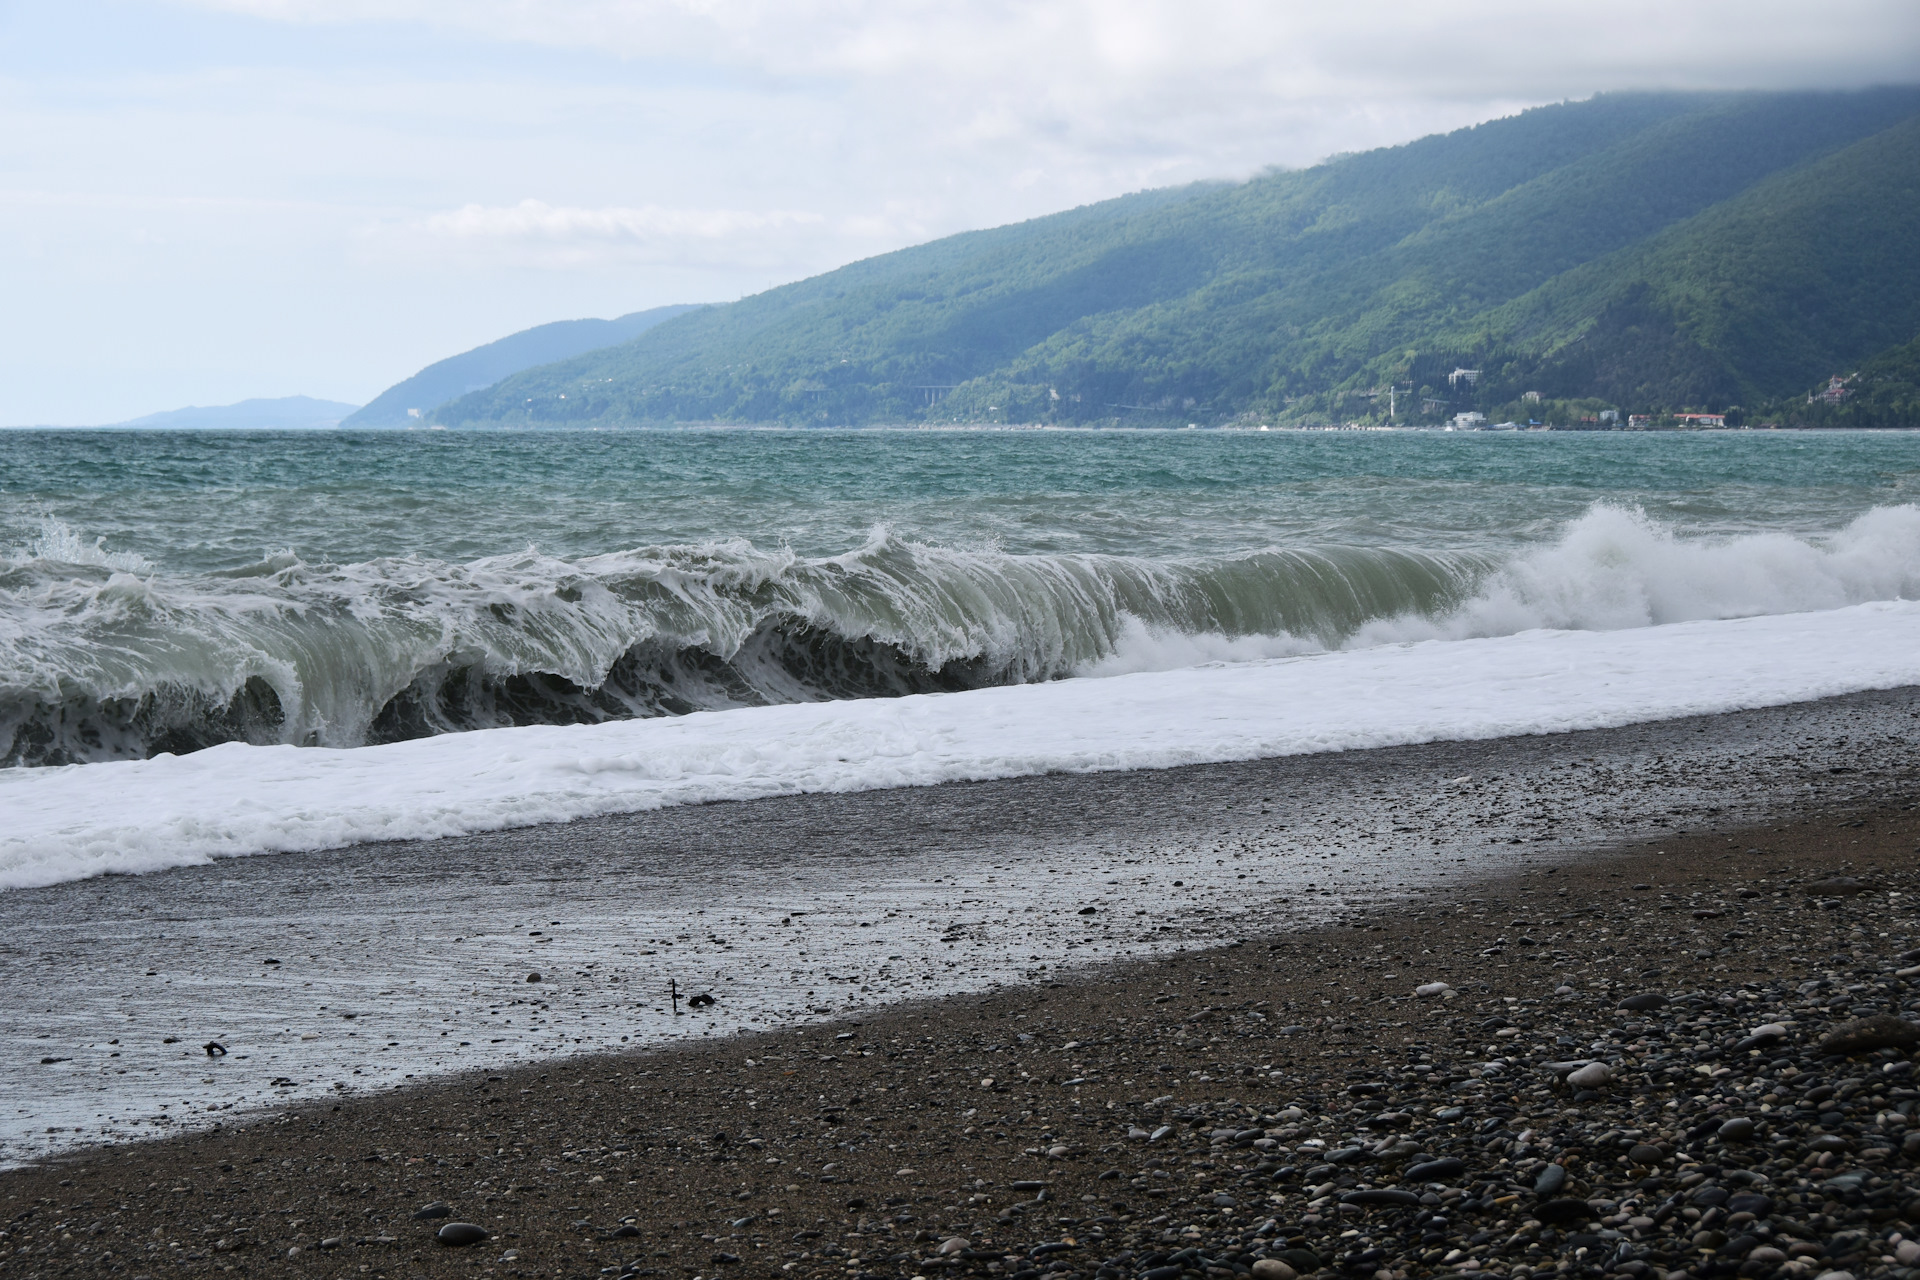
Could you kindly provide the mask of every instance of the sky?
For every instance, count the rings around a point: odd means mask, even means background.
[[[182,406],[297,393],[360,404],[429,362],[537,323],[684,302],[722,301],[951,232],[1015,221],[1142,188],[1250,176],[1613,89],[1842,87],[1920,80],[1920,7],[1911,0],[1314,0],[179,0],[0,0],[0,425],[102,423]]]

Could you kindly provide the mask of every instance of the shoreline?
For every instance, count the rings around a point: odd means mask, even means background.
[[[1761,827],[1724,824],[1462,882],[1405,904],[1355,904],[1329,922],[1003,990],[897,1004],[826,1024],[446,1078],[393,1092],[290,1107],[236,1126],[146,1143],[94,1148],[0,1176],[9,1212],[7,1274],[48,1275],[89,1258],[108,1271],[449,1275],[1017,1276],[1056,1264],[1058,1280],[1239,1271],[1266,1255],[1310,1273],[1407,1276],[1462,1268],[1515,1276],[1590,1265],[1599,1246],[1621,1274],[1732,1274],[1753,1251],[1784,1246],[1752,1274],[1812,1275],[1830,1263],[1904,1276],[1889,1235],[1911,1234],[1920,1206],[1906,1132],[1906,1052],[1837,1060],[1817,1053],[1818,1035],[1851,1015],[1915,1002],[1915,979],[1894,974],[1920,939],[1919,790],[1906,778]],[[1865,1072],[1903,1085],[1795,1111],[1789,1075],[1835,1080]],[[1609,1088],[1577,1097],[1544,1063],[1586,1054],[1594,1034],[1618,1073]],[[1675,1214],[1713,1186],[1772,1192],[1766,1212],[1733,1223],[1723,1197],[1689,1219]],[[1733,1044],[1749,1023],[1777,1015],[1794,1024],[1770,1062]],[[483,1224],[492,1237],[476,1249],[435,1246],[432,1234],[451,1218]],[[1653,989],[1675,1002],[1655,1013],[1621,1014],[1618,999]],[[1837,873],[1878,886],[1831,898],[1807,890]],[[1415,1156],[1462,1161],[1460,1171],[1407,1180]],[[1761,1126],[1750,1143],[1715,1136],[1742,1116]],[[1532,1194],[1552,1163],[1566,1194]],[[1427,981],[1451,982],[1454,998],[1412,996]],[[412,1216],[433,1201],[449,1205],[449,1219]],[[1371,1186],[1407,1195],[1345,1202]]]
[[[1078,970],[1315,926],[1356,908],[1414,902],[1455,885],[1573,860],[1638,837],[1854,802],[1909,779],[1920,688],[1744,713],[1585,732],[1124,773],[1070,775],[694,807],[457,839],[287,855],[0,894],[0,1030],[20,1067],[0,1079],[0,1160],[26,1162],[65,1147],[224,1123],[292,1102],[355,1097],[465,1072],[565,1061],[592,1052],[735,1035],[867,1014],[904,1001],[1014,989]],[[688,1018],[669,1009],[669,988],[716,1001]],[[229,1051],[212,1060],[198,1048],[211,1040]]]

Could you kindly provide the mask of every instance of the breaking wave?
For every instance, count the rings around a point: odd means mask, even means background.
[[[185,752],[227,741],[346,747],[487,727],[592,722],[775,703],[902,695],[1293,655],[1319,649],[1506,634],[1539,628],[1600,629],[1824,609],[1920,594],[1920,507],[1878,507],[1822,540],[1768,534],[1726,539],[1690,539],[1633,511],[1600,504],[1567,526],[1554,542],[1506,560],[1458,552],[1350,547],[1270,548],[1230,556],[1176,559],[1089,555],[1019,555],[927,545],[880,528],[847,553],[816,559],[739,542],[652,547],[568,560],[531,551],[461,563],[411,556],[332,566],[281,554],[224,574],[173,575],[129,551],[109,551],[53,521],[0,566],[0,765],[50,765]]]

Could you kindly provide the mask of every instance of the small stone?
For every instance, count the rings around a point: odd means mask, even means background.
[[[475,1224],[460,1222],[449,1222],[442,1226],[434,1237],[439,1244],[451,1247],[463,1247],[482,1242],[489,1238],[489,1233],[483,1228]]]
[[[1920,1241],[1908,1240],[1903,1240],[1895,1247],[1894,1254],[1897,1262],[1904,1266],[1913,1266],[1920,1263]]]
[[[1346,1193],[1341,1196],[1341,1203],[1365,1207],[1392,1206],[1398,1207],[1415,1206],[1420,1205],[1420,1196],[1413,1192],[1396,1189],[1372,1189]]]
[[[1663,1149],[1654,1145],[1641,1143],[1633,1146],[1628,1153],[1629,1160],[1635,1165],[1650,1166],[1656,1164],[1666,1156]]]
[[[1879,1014],[1846,1022],[1828,1032],[1817,1045],[1819,1053],[1848,1055],[1886,1048],[1906,1048],[1920,1042],[1920,1027],[1889,1014]]]
[[[1756,1130],[1756,1125],[1752,1119],[1745,1117],[1736,1117],[1726,1121],[1718,1128],[1717,1135],[1721,1141],[1731,1143],[1746,1143],[1752,1141]]]
[[[538,972],[531,972],[527,974],[525,981],[529,983],[538,983],[542,981],[542,975]]]
[[[1635,995],[1622,1000],[1618,1006],[1622,1010],[1642,1012],[1658,1009],[1670,1003],[1669,998],[1660,993],[1650,992]]]
[[[961,1252],[969,1248],[970,1243],[966,1238],[955,1236],[942,1241],[936,1252],[941,1256],[950,1256]]]
[[[1612,1071],[1604,1062],[1592,1062],[1567,1075],[1567,1084],[1579,1090],[1597,1089],[1606,1085],[1612,1080]]]
[[[1548,1165],[1538,1175],[1533,1189],[1535,1195],[1544,1199],[1557,1195],[1565,1186],[1567,1179],[1567,1169],[1556,1162]]]
[[[1769,1266],[1777,1265],[1786,1261],[1787,1255],[1781,1250],[1775,1247],[1762,1245],[1752,1250],[1747,1256],[1747,1260]]]
[[[1414,990],[1415,996],[1424,998],[1440,996],[1451,989],[1450,984],[1444,981],[1436,981],[1417,986]]]
[[[1744,1212],[1753,1214],[1757,1218],[1766,1217],[1773,1211],[1773,1202],[1770,1197],[1759,1193],[1747,1192],[1731,1196],[1727,1202],[1726,1207],[1730,1215]]]
[[[1286,1262],[1278,1258],[1262,1258],[1253,1262],[1250,1271],[1255,1280],[1296,1280],[1298,1272]]]
[[[413,1213],[412,1218],[417,1221],[429,1220],[449,1217],[451,1213],[450,1206],[443,1202],[436,1201],[425,1205]]]
[[[1839,1135],[1827,1134],[1814,1139],[1807,1144],[1809,1151],[1816,1153],[1844,1153],[1851,1150],[1851,1145],[1846,1138]]]
[[[634,1224],[624,1224],[609,1233],[616,1238],[635,1238],[641,1235],[640,1230]]]
[[[1237,1207],[1238,1201],[1232,1196],[1225,1193],[1218,1193],[1211,1197],[1212,1205],[1228,1208]]]
[[[1048,1149],[1048,1156],[1055,1159],[1065,1158],[1070,1152],[1070,1148],[1064,1145],[1057,1145]]]

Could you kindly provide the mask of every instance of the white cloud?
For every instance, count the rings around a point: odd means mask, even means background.
[[[468,205],[428,217],[416,226],[428,236],[467,248],[504,249],[532,261],[554,265],[587,265],[611,259],[685,262],[697,260],[763,258],[776,243],[823,227],[827,219],[817,213],[794,210],[757,212],[723,209],[680,209],[655,206],[591,208],[556,206],[532,198],[507,206]]]

